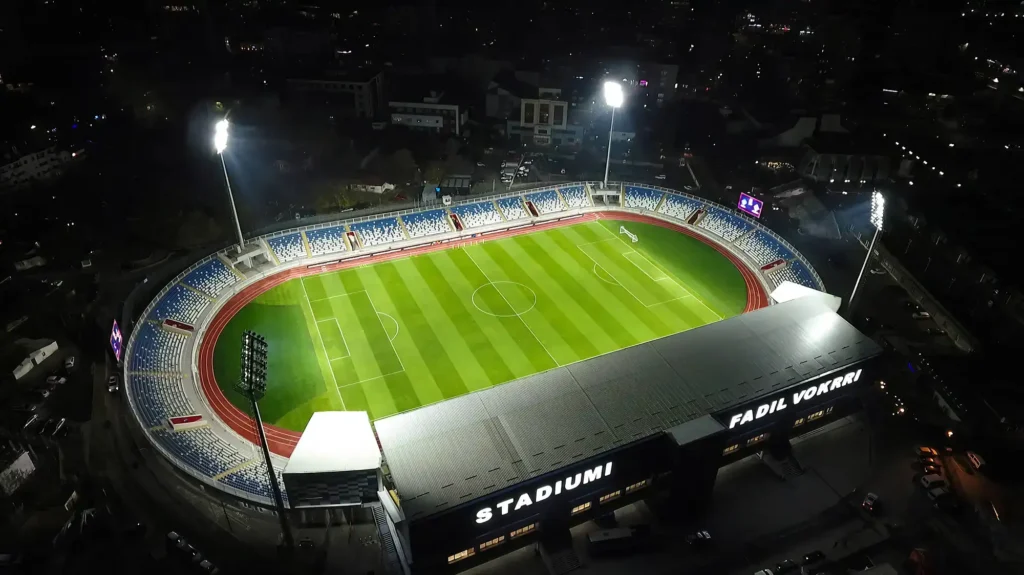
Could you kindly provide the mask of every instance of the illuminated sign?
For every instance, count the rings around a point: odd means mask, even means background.
[[[612,469],[612,462],[608,462],[569,476],[550,485],[543,485],[530,492],[525,492],[516,497],[507,499],[499,502],[495,505],[502,516],[506,515],[511,511],[516,511],[548,499],[553,496],[558,496],[582,486],[610,476]],[[476,524],[486,523],[494,517],[496,511],[491,507],[484,507],[476,512]]]
[[[791,405],[795,405],[829,393],[858,381],[862,373],[862,369],[857,369],[831,379],[827,379],[820,383],[811,385],[798,391],[780,397],[768,403],[761,404],[756,408],[737,413],[731,416],[729,422],[730,429],[747,424],[756,420],[783,410]],[[791,403],[787,403],[787,399],[791,400]]]
[[[117,361],[121,361],[123,343],[122,334],[119,328],[118,323],[114,320],[110,336],[110,345]]]
[[[763,209],[763,203],[762,201],[747,194],[741,192],[738,204],[738,209],[752,216],[759,218]]]

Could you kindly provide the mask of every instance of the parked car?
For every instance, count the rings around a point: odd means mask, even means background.
[[[777,564],[774,574],[777,575],[783,575],[787,573],[792,573],[800,571],[800,566],[796,563],[788,559],[786,559],[781,562]]]
[[[48,436],[52,434],[56,426],[57,421],[53,419],[48,419],[37,431],[37,435],[44,436]]]
[[[754,575],[775,575],[772,569],[768,568],[766,568],[756,572]]]
[[[926,332],[930,335],[946,335],[946,331],[940,328],[928,328]]]
[[[712,540],[710,533],[706,530],[700,530],[686,536],[686,540],[689,545],[694,548],[705,548],[711,546]]]
[[[652,543],[649,526],[637,526],[633,527],[622,527],[593,532],[588,535],[588,546],[591,555],[595,557],[602,556],[627,554],[647,549]]]
[[[924,464],[922,469],[925,474],[932,475],[938,475],[942,473],[942,468],[938,466],[931,464]]]
[[[869,270],[872,275],[885,275],[886,273],[885,269],[881,268],[873,268]]]
[[[52,438],[67,436],[68,430],[66,423],[66,418],[60,418],[55,424],[53,429],[50,434]]]
[[[861,507],[869,513],[874,513],[878,509],[879,505],[879,498],[877,494],[873,493],[868,493],[862,502]]]
[[[981,468],[985,466],[985,460],[981,456],[976,453],[971,451],[967,451],[966,455],[972,466],[975,470],[981,470]]]
[[[50,376],[46,378],[46,383],[53,385],[64,385],[68,380],[64,377],[53,375],[55,376]]]
[[[36,389],[31,392],[42,399],[45,399],[49,397],[51,392],[47,389]]]
[[[108,393],[116,393],[119,389],[119,381],[118,376],[114,375],[109,376],[107,381],[108,387]]]
[[[477,167],[485,167],[485,163],[481,162],[478,162],[476,163]]]
[[[815,564],[825,560],[826,557],[823,551],[816,550],[811,552],[804,555],[802,563],[805,566]]]
[[[64,364],[65,369],[69,371],[73,369],[76,364],[76,360],[75,356],[70,356],[65,359]]]
[[[944,488],[946,484],[945,480],[940,475],[934,474],[924,475],[920,480],[920,483],[925,489],[930,491],[939,488]]]
[[[664,180],[666,179],[666,175],[664,174],[659,174],[655,176],[656,181],[657,180]]]
[[[931,457],[921,457],[919,460],[923,465],[928,466],[937,467],[942,468],[942,463],[937,458]]]
[[[919,304],[915,302],[911,301],[905,301],[903,304],[904,309],[911,311],[918,311],[921,309]]]
[[[925,446],[918,446],[915,451],[915,454],[919,457],[933,457],[938,456],[938,452],[934,448]]]
[[[925,311],[920,311],[912,314],[912,318],[920,320],[921,319],[930,319],[931,317],[929,312]]]
[[[20,403],[12,408],[13,411],[23,413],[33,413],[38,409],[39,405],[37,404],[24,403]]]
[[[41,417],[37,414],[31,414],[22,425],[22,430],[29,431],[41,422]]]
[[[928,497],[932,500],[937,502],[939,500],[950,496],[950,492],[944,487],[936,487],[928,491]]]

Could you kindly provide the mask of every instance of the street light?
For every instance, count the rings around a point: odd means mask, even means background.
[[[214,144],[215,149],[220,158],[226,186],[228,193],[238,240],[238,249],[240,255],[244,245],[244,239],[240,228],[240,224],[233,195],[230,184],[223,153],[227,147],[229,123],[225,118],[215,123]]]
[[[604,188],[607,189],[610,164],[610,157],[612,145],[612,135],[614,126],[615,109],[621,107],[624,101],[624,93],[620,84],[612,81],[605,82],[603,90],[606,103],[612,108],[606,164],[604,179]]]
[[[868,250],[854,286],[848,304],[848,315],[852,315],[852,309],[855,297],[864,272],[872,255],[878,237],[883,228],[884,217],[885,199],[881,192],[875,190],[872,195],[871,205],[870,222],[875,229],[872,239],[869,245]]]

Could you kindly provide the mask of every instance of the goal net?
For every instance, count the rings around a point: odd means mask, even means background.
[[[636,234],[629,232],[624,226],[620,226],[620,234],[627,236],[630,240],[634,243],[638,242],[638,238]]]

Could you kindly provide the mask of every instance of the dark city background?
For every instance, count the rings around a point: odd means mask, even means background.
[[[245,447],[244,463],[203,478],[170,463],[158,431],[138,414],[150,408],[177,438],[170,407],[129,399],[127,377],[166,377],[166,369],[127,365],[111,350],[111,323],[117,320],[122,338],[183,337],[172,353],[198,413],[216,410],[202,390],[200,344],[213,312],[168,326],[154,309],[172,286],[195,293],[212,311],[235,293],[188,284],[181,275],[197,264],[220,268],[230,284],[267,277],[305,257],[327,267],[359,248],[369,254],[416,245],[415,210],[429,210],[446,233],[424,244],[479,238],[456,206],[481,201],[480,227],[510,220],[499,198],[552,189],[559,211],[613,209],[657,216],[719,243],[770,293],[786,279],[840,297],[839,314],[884,351],[856,407],[778,449],[748,450],[712,475],[706,510],[682,517],[653,495],[579,525],[558,524],[583,573],[785,573],[783,561],[820,548],[829,558],[804,573],[843,573],[889,563],[898,574],[1024,573],[1024,393],[1019,360],[1024,350],[1024,218],[1017,211],[1024,168],[1024,3],[1006,0],[641,0],[623,3],[574,0],[305,0],[0,0],[0,326],[0,573],[152,572],[401,573],[415,553],[388,536],[387,506],[401,506],[386,460],[379,473],[384,499],[333,512],[289,509],[293,535],[283,536],[256,430],[221,432]],[[487,563],[477,550],[466,564],[472,573],[569,572],[551,561],[547,539],[534,554],[510,550]],[[632,526],[631,537],[657,541],[607,559],[589,551],[590,532]],[[394,212],[393,239],[341,227],[322,251],[310,230]],[[263,503],[210,485],[251,465]],[[534,225],[552,218],[528,199],[512,201]],[[764,203],[756,221],[752,218],[736,209],[742,192]],[[224,119],[231,127],[226,149],[214,150],[214,125]],[[942,501],[919,483],[934,471],[944,477]],[[607,81],[621,86],[625,102],[613,109],[606,99]],[[881,232],[871,220],[875,194],[884,200]],[[693,206],[670,212],[672,192],[692,198]],[[705,528],[715,542],[705,548],[686,537]],[[869,491],[879,498],[878,510],[861,505]],[[580,206],[564,194],[580,185]]]

